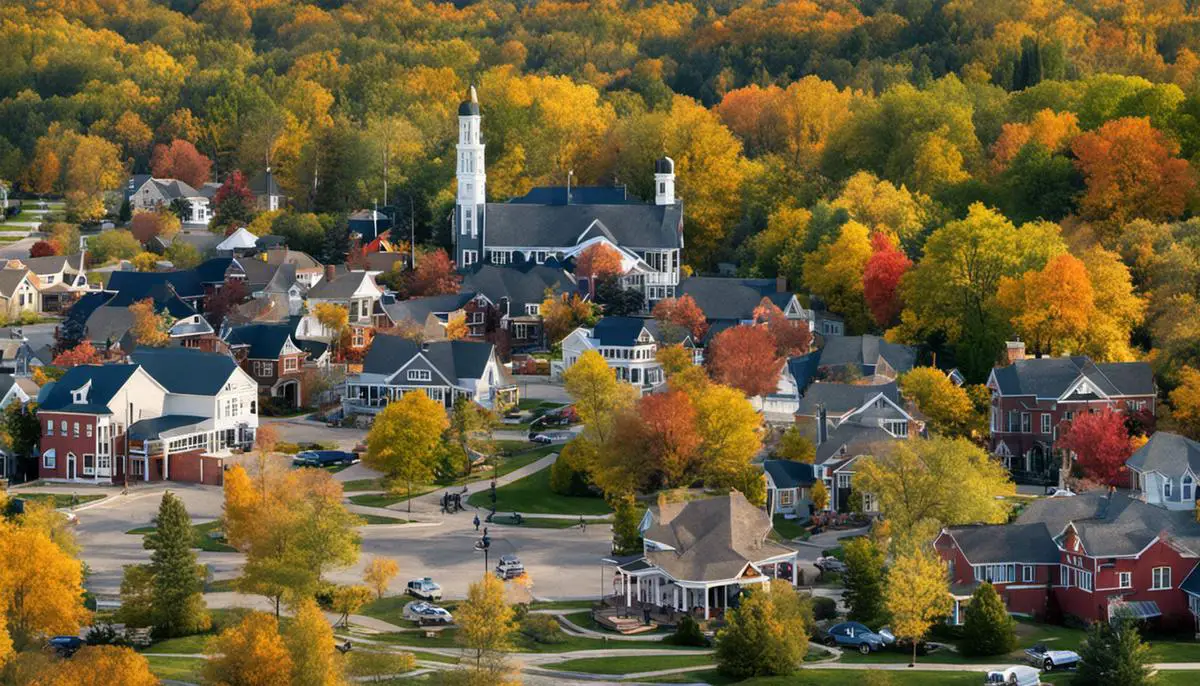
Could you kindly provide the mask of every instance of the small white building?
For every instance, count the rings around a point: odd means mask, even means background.
[[[563,371],[573,366],[584,352],[591,350],[597,351],[615,372],[618,379],[628,382],[644,391],[650,390],[663,384],[666,380],[661,365],[656,358],[658,343],[656,333],[658,324],[655,320],[633,317],[606,317],[591,328],[579,327],[562,340]],[[690,339],[683,344],[690,347]]]

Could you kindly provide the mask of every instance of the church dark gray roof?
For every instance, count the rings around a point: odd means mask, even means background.
[[[683,203],[668,205],[638,204],[633,203],[603,204],[540,205],[520,203],[489,203],[486,208],[485,233],[488,246],[560,249],[570,248],[591,237],[610,236],[620,246],[632,249],[677,249],[682,247]]]

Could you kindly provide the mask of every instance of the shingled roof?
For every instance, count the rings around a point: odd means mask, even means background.
[[[229,355],[206,352],[191,348],[175,347],[159,348],[139,347],[131,356],[132,361],[143,367],[147,373],[171,393],[215,396],[224,386],[238,366]]]
[[[818,351],[820,367],[834,367],[850,365],[876,365],[881,357],[899,374],[911,370],[915,364],[916,352],[914,348],[904,345],[891,343],[881,337],[872,335],[861,336],[840,336],[827,337],[822,348]]]
[[[650,507],[651,524],[643,533],[644,539],[668,546],[675,550],[646,550],[645,558],[677,579],[688,581],[716,581],[737,578],[748,564],[794,553],[792,549],[768,540],[772,525],[770,517],[762,510],[749,503],[741,493],[732,491],[729,495]]]
[[[1143,446],[1133,453],[1126,463],[1129,467],[1141,472],[1158,472],[1171,477],[1181,476],[1190,469],[1193,474],[1200,474],[1200,443],[1171,432],[1160,431],[1153,434]]]
[[[395,335],[381,335],[375,337],[363,363],[363,373],[390,375],[396,372],[418,354],[424,356],[450,383],[456,383],[461,379],[482,379],[493,350],[493,344],[485,342],[463,341],[435,341],[422,344]]]
[[[1085,356],[1035,358],[1020,360],[1006,366],[995,368],[992,373],[1000,392],[1005,395],[1029,395],[1041,398],[1059,398],[1082,377],[1087,377],[1095,386],[1098,391],[1108,396],[1135,395],[1152,395],[1156,392],[1152,370],[1149,363],[1141,362],[1095,364],[1091,359]]]
[[[817,416],[817,405],[823,405],[829,417],[837,417],[862,407],[872,398],[880,394],[902,407],[898,387],[895,381],[882,384],[851,384],[831,382],[820,382],[809,385],[800,399],[796,414],[804,416]]]
[[[138,364],[109,364],[107,365],[80,365],[69,369],[63,377],[44,388],[39,395],[39,410],[47,411],[78,412],[92,414],[106,414],[110,412],[107,406],[114,396],[137,370]],[[73,400],[72,392],[85,386],[89,381],[90,385],[85,402],[76,404]]]
[[[1055,563],[1059,562],[1059,552],[1044,522],[1032,522],[1027,524],[973,525],[950,527],[945,529],[971,564],[983,564],[1013,562],[1030,564]]]
[[[226,335],[225,342],[232,347],[245,347],[247,351],[247,358],[265,360],[278,359],[287,342],[291,339],[294,327],[287,321],[276,323],[259,323],[233,327]]]
[[[1200,555],[1200,526],[1191,510],[1170,510],[1143,502],[1124,491],[1117,491],[1110,498],[1106,491],[1091,491],[1072,497],[1042,499],[1030,503],[1017,518],[1016,524],[1043,523],[1052,536],[1058,536],[1068,524],[1073,524],[1086,553],[1096,557],[1137,554],[1163,533],[1172,543]]]
[[[739,321],[752,319],[755,309],[765,297],[781,309],[785,309],[794,295],[789,292],[778,292],[776,279],[750,279],[707,277],[691,277],[681,281],[677,289],[677,296],[689,295],[693,298],[708,320],[726,320]]]
[[[629,248],[669,249],[682,247],[682,232],[683,204],[663,205],[625,203],[619,204],[577,204],[563,205],[518,203],[490,203],[485,207],[488,246],[521,246],[559,248],[574,247],[593,224],[598,221],[619,245]]]
[[[530,263],[520,265],[506,266],[483,264],[464,275],[462,290],[482,294],[496,304],[505,299],[509,302],[509,316],[524,316],[526,304],[539,304],[544,300],[546,289],[556,294],[575,292],[575,279],[564,270]]]
[[[814,465],[792,460],[775,459],[777,460],[767,460],[763,462],[764,471],[769,474],[776,488],[787,489],[813,485],[816,480]]]

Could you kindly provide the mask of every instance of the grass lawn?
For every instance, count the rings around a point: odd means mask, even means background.
[[[1149,640],[1150,648],[1150,661],[1155,662],[1200,662],[1200,643],[1183,641],[1161,641]]]
[[[1085,635],[1082,630],[1018,619],[1016,625],[1017,643],[1018,649],[1005,656],[991,656],[969,657],[948,649],[937,650],[925,656],[918,656],[917,660],[918,668],[921,663],[958,664],[992,664],[1008,662],[1015,664],[1026,664],[1023,650],[1037,643],[1045,643],[1050,649],[1078,651]],[[910,656],[906,652],[889,650],[864,656],[854,651],[845,651],[841,661],[851,663],[890,663],[907,662]]]
[[[532,528],[559,529],[579,528],[578,520],[540,517],[524,517],[519,527]],[[516,526],[510,516],[502,516],[498,513],[490,524],[500,526]],[[587,525],[597,525],[610,524],[612,520],[588,520]]]
[[[682,655],[630,656],[573,659],[558,663],[542,665],[546,669],[597,674],[617,675],[713,664],[713,655]]]
[[[209,534],[219,528],[219,521],[214,521],[192,526],[195,541],[193,547],[206,552],[237,552],[234,548],[219,540],[212,538]],[[125,533],[132,535],[145,535],[155,532],[156,528],[152,526],[134,528]]]
[[[404,605],[416,599],[406,594],[383,597],[372,601],[361,608],[357,614],[363,615],[389,622],[398,626],[415,628],[417,623],[404,619],[403,614]],[[440,607],[449,607],[439,602]]]
[[[201,658],[186,658],[154,656],[147,655],[151,672],[160,679],[167,679],[195,683],[201,682],[201,673],[205,660]]]
[[[787,519],[781,514],[776,514],[773,519],[773,526],[775,531],[786,540],[791,540],[800,537],[807,538],[809,533],[799,519]]]
[[[592,600],[566,600],[564,601],[536,601],[530,604],[530,609],[589,609],[597,602]]]
[[[529,652],[554,654],[581,650],[622,649],[690,650],[687,648],[680,648],[655,641],[607,641],[598,638],[567,636],[565,642],[553,644],[540,644],[524,635],[518,635],[514,642],[515,652]],[[404,632],[376,634],[371,636],[371,640],[397,645],[434,648],[451,647],[458,647],[454,638],[457,629],[447,629],[440,632],[433,638],[426,638],[421,632]]]
[[[357,516],[364,521],[364,525],[382,525],[403,524],[408,523],[409,520],[402,519],[371,514],[358,514]]]
[[[371,491],[384,490],[381,478],[369,478],[367,479],[360,479],[343,482],[343,491],[347,493],[359,491]]]
[[[577,497],[560,495],[550,489],[550,469],[544,469],[497,489],[496,511],[501,512],[506,511],[539,514],[587,514],[592,515],[607,514],[612,511],[601,497]],[[491,502],[488,489],[471,495],[468,501],[471,505],[483,508],[491,508]]]
[[[224,592],[231,592],[235,590],[234,586],[236,579],[223,579],[214,581],[206,585],[205,592],[209,593]]]
[[[540,446],[500,460],[496,472],[497,476],[503,476],[532,463],[559,449],[554,446]],[[349,498],[352,503],[365,506],[384,507],[407,500],[409,496],[402,494],[393,494],[383,493],[353,495]],[[458,479],[450,483],[414,485],[414,497],[426,494],[441,489],[447,489],[478,481],[491,479],[490,472],[480,471],[472,474],[471,477]],[[343,484],[343,491],[347,493],[386,490],[381,477],[348,481]],[[531,445],[521,442],[522,447]]]
[[[705,683],[721,686],[736,684],[742,686],[862,686],[872,673],[864,670],[803,669],[791,676],[760,677],[743,680],[730,679],[714,671],[699,671],[640,681],[655,683]],[[938,672],[918,670],[911,671],[886,671],[887,680],[882,682],[894,686],[978,686],[982,681],[982,671]]]
[[[29,493],[17,492],[10,494],[10,497],[23,499],[29,501],[52,501],[54,508],[63,508],[72,506],[72,494],[56,493]],[[80,505],[102,499],[106,496],[103,494],[84,494],[76,496],[77,500],[76,504]]]
[[[207,642],[216,634],[199,634],[190,636],[167,639],[156,643],[142,651],[147,654],[177,653],[192,654],[203,653]]]

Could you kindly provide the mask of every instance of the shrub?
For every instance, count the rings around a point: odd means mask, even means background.
[[[962,648],[964,654],[972,656],[985,656],[1006,654],[1016,648],[1015,624],[991,583],[983,582],[975,591],[970,602],[965,611]]]
[[[540,644],[559,644],[566,641],[567,637],[562,628],[552,615],[528,613],[520,620],[519,627],[520,632]]]
[[[812,602],[814,614],[814,618],[819,621],[833,619],[838,616],[836,601],[832,598],[821,596],[812,596]]]
[[[106,623],[98,623],[88,631],[86,639],[88,645],[102,645],[125,646],[127,643],[123,632],[116,629],[112,624]]]
[[[709,645],[709,641],[702,631],[697,621],[690,616],[684,616],[677,625],[674,632],[663,641],[675,645],[683,646],[706,647]]]

